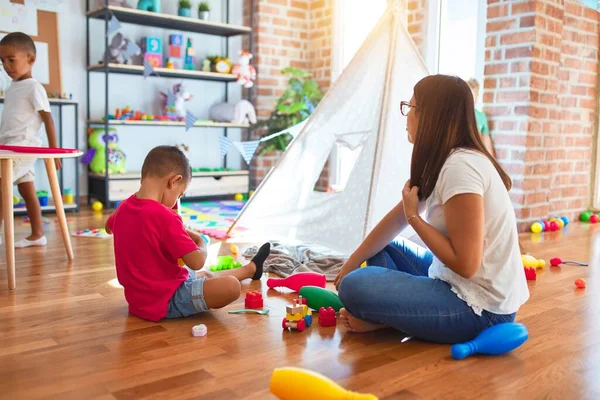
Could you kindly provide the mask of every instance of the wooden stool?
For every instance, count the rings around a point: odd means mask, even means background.
[[[15,289],[16,285],[15,272],[13,193],[13,159],[26,158],[43,158],[45,165],[53,198],[67,256],[70,261],[74,258],[60,189],[55,162],[56,158],[73,158],[81,156],[82,152],[72,149],[31,148],[18,146],[0,146],[0,165],[2,200],[2,211],[4,218],[5,241],[6,251],[6,259],[8,274],[8,289]]]

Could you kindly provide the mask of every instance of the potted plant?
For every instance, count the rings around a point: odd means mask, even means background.
[[[323,95],[316,81],[312,79],[311,74],[303,69],[292,67],[287,67],[281,71],[282,74],[289,76],[288,86],[282,96],[278,99],[275,109],[267,120],[258,122],[252,129],[263,128],[267,128],[266,133],[262,135],[263,137],[284,130],[301,122],[310,116]],[[291,135],[285,134],[273,138],[265,142],[258,155],[276,151],[284,151],[291,140]]]
[[[198,8],[198,15],[200,19],[204,20],[208,20],[209,18],[210,7],[208,3],[209,2],[203,1],[199,3]]]
[[[190,0],[180,0],[179,2],[178,15],[184,17],[191,17],[191,10],[192,6]]]

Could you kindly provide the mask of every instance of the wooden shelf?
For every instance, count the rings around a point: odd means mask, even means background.
[[[227,171],[205,172],[193,172],[192,177],[214,177],[216,178],[226,176],[245,176],[249,175],[249,170],[237,170],[235,171]],[[141,172],[129,172],[131,173],[117,174],[113,174],[109,175],[109,180],[133,180],[141,178]],[[91,178],[104,180],[106,178],[104,174],[99,174],[90,172],[89,177]]]
[[[115,15],[119,21],[126,23],[130,23],[139,25],[169,29],[227,37],[248,34],[252,31],[250,27],[236,25],[210,21],[201,20],[196,18],[184,17],[169,14],[157,13],[134,9],[115,6],[105,6],[89,11],[86,15],[91,18],[105,20],[107,13],[110,19],[111,14]]]
[[[51,204],[50,204],[46,206],[41,206],[41,210],[44,211],[54,211],[56,210],[55,205]],[[25,207],[21,207],[14,207],[14,213],[26,213],[27,211]],[[77,208],[77,204],[64,204],[64,209],[67,210],[73,210]]]
[[[156,76],[156,74],[162,77],[169,77],[186,79],[190,79],[210,81],[231,82],[237,80],[236,75],[230,74],[225,74],[192,70],[169,69],[165,68],[154,68],[155,74],[150,76]],[[88,66],[88,71],[95,72],[105,72],[108,68],[108,72],[113,73],[143,75],[143,66],[137,65],[113,64],[109,63],[107,68],[103,64]]]
[[[142,126],[165,127],[185,127],[185,122],[173,121],[156,121],[134,120],[109,120],[109,125],[114,126]],[[238,124],[218,122],[196,122],[193,127],[214,128],[238,128],[242,129],[251,127],[247,124]],[[93,125],[105,125],[105,122],[101,120],[88,120],[88,124]]]
[[[74,105],[78,104],[78,102],[73,100],[67,99],[63,99],[49,98],[49,103],[52,105]],[[5,99],[4,97],[0,97],[0,103],[4,103]]]

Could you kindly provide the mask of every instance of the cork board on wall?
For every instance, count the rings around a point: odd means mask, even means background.
[[[48,83],[42,83],[44,87],[49,94],[53,94],[62,93],[61,76],[61,70],[59,46],[58,14],[53,12],[37,10],[37,14],[38,32],[37,36],[31,36],[34,42],[47,44],[47,51],[43,52],[38,52],[38,59],[35,63],[47,63],[48,67]],[[24,4],[24,0],[11,0],[11,3]],[[10,33],[0,30],[1,33]],[[48,59],[40,59],[40,57],[45,57]]]

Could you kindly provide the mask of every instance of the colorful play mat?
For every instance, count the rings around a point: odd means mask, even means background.
[[[208,201],[206,202],[196,202],[182,203],[180,213],[186,227],[199,231],[211,237],[218,239],[226,239],[228,230],[242,209],[246,201]],[[236,228],[236,232],[240,232],[244,230],[243,228]]]

